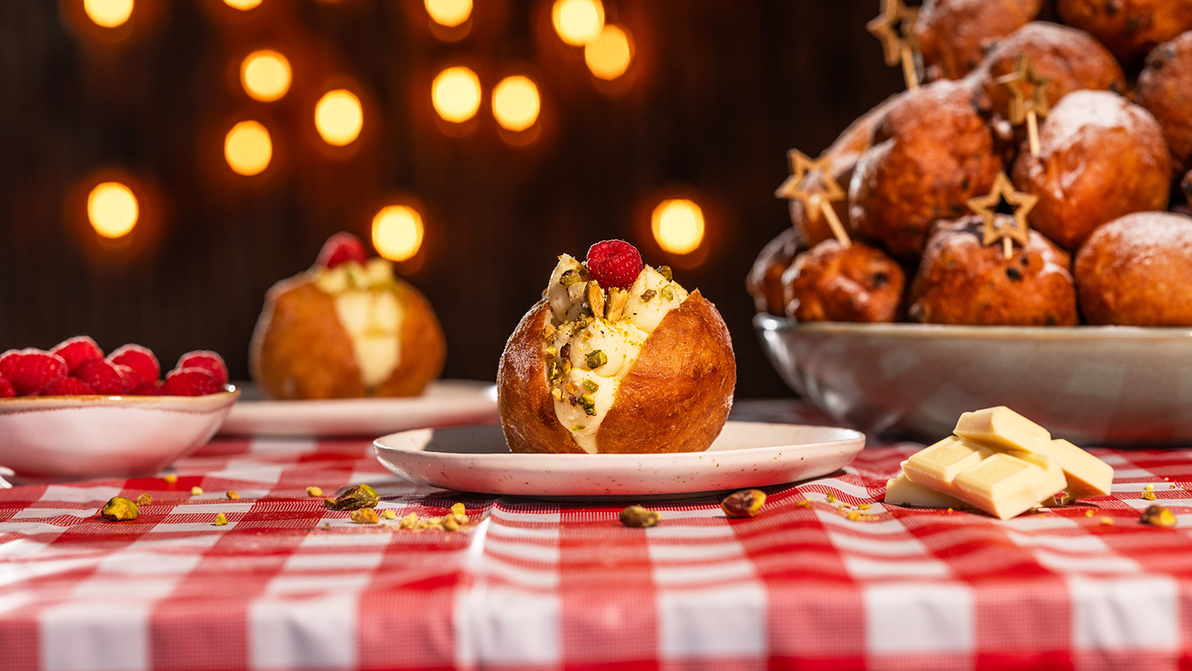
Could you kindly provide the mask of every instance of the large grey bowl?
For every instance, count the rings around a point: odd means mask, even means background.
[[[1142,446],[1192,444],[1192,329],[1115,327],[975,327],[908,324],[803,323],[760,313],[753,321],[769,359],[790,387],[834,418],[870,433],[902,434],[932,442],[950,433],[962,412],[1004,404],[1050,429],[1054,435],[1084,445],[1104,444]]]

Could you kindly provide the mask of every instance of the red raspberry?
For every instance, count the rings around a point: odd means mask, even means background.
[[[112,352],[107,358],[111,363],[127,366],[135,371],[139,379],[138,383],[158,380],[162,374],[159,363],[153,352],[147,348],[136,344],[127,344]]]
[[[17,394],[15,389],[6,376],[0,374],[0,398],[8,398],[15,397]]]
[[[199,368],[204,369],[211,373],[221,387],[229,381],[229,373],[221,356],[217,352],[206,350],[199,350],[186,353],[178,361],[175,370],[180,370],[186,368]]]
[[[142,382],[132,393],[133,395],[146,396],[162,396],[167,394],[163,381],[157,380],[149,382]]]
[[[332,236],[326,241],[317,258],[316,265],[328,268],[333,268],[347,261],[354,261],[363,264],[367,261],[367,252],[361,240],[353,234],[341,232]]]
[[[58,355],[32,348],[22,350],[10,350],[0,356],[0,375],[6,376],[19,396],[34,396],[52,382],[67,375],[67,362]]]
[[[588,250],[586,263],[589,271],[602,288],[618,287],[626,290],[631,286],[643,268],[641,256],[637,249],[626,241],[615,239],[596,243]]]
[[[59,379],[51,383],[42,390],[40,396],[63,396],[86,395],[94,395],[96,392],[92,387],[78,378],[68,376]]]
[[[167,394],[178,396],[197,396],[215,393],[222,391],[223,387],[209,370],[202,368],[181,368],[170,372],[165,378],[164,385]]]
[[[117,395],[124,394],[129,391],[126,380],[126,375],[120,372],[117,365],[103,359],[93,359],[82,362],[73,375],[91,386],[96,394],[105,395]]]
[[[141,385],[143,381],[138,372],[129,366],[121,364],[112,364],[121,377],[124,388],[124,393],[130,393],[136,388]]]
[[[64,358],[68,366],[68,372],[73,372],[81,362],[90,359],[98,359],[103,358],[103,353],[95,341],[88,336],[76,336],[56,345],[50,352]]]

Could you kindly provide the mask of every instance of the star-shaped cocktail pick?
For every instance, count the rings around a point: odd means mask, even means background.
[[[907,88],[914,89],[919,85],[914,55],[917,39],[914,33],[914,25],[918,18],[919,8],[907,8],[901,0],[882,0],[882,13],[867,23],[867,30],[881,41],[886,65],[893,67],[901,63]]]
[[[1049,111],[1049,102],[1046,96],[1046,89],[1053,82],[1053,77],[1041,76],[1034,69],[1028,54],[1024,53],[1019,56],[1015,71],[996,79],[998,83],[1006,86],[1010,93],[1008,116],[1013,125],[1027,124],[1030,151],[1032,156],[1037,156],[1040,150],[1038,135],[1038,118],[1045,118]]]
[[[983,233],[982,244],[987,246],[1002,240],[1005,259],[1012,257],[1012,243],[1016,241],[1025,247],[1029,239],[1029,228],[1026,217],[1038,201],[1038,195],[1016,191],[1004,172],[999,172],[989,194],[968,199],[967,204],[969,208],[983,219]],[[1013,223],[1009,225],[998,225],[996,217],[996,209],[1003,200],[1013,208]]]
[[[831,203],[845,198],[845,192],[831,174],[832,155],[825,155],[813,161],[801,151],[792,149],[788,153],[792,173],[775,192],[776,197],[791,199],[796,198],[803,202],[809,221],[816,222],[821,214],[826,217],[833,234],[842,247],[847,248],[851,246],[851,241]],[[816,173],[814,178],[806,179],[809,173]]]

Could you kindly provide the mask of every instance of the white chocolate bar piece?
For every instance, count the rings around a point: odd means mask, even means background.
[[[1001,519],[1008,519],[1028,510],[1065,487],[1064,472],[1052,457],[1021,452],[998,452],[984,459],[977,465],[959,474],[954,481],[954,490],[949,492],[964,501]]]
[[[887,482],[884,502],[891,505],[937,508],[969,508],[968,504],[958,499],[914,483],[909,480],[905,473],[901,472]]]
[[[976,446],[960,438],[950,436],[912,455],[903,465],[902,470],[913,483],[945,493],[951,494],[952,483],[960,473],[979,464],[981,460],[994,453],[990,449]]]
[[[1044,428],[1005,406],[999,406],[961,414],[953,433],[976,444],[996,449],[1034,452],[1036,444],[1041,440],[1047,441],[1051,440],[1050,433]]]
[[[1064,471],[1067,482],[1066,491],[1071,498],[1078,499],[1109,495],[1114,473],[1113,467],[1077,446],[1063,439],[1054,439],[1047,442],[1040,441],[1034,453],[1053,457]]]

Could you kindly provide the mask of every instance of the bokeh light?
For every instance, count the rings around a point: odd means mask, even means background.
[[[363,124],[363,110],[359,99],[356,95],[345,89],[337,89],[324,94],[315,107],[315,124],[318,132],[325,142],[334,146],[344,146],[356,140],[361,132]]]
[[[651,219],[651,227],[654,238],[664,251],[675,254],[686,254],[696,250],[704,239],[705,229],[704,215],[700,207],[689,199],[670,199],[662,201],[654,210]]]
[[[417,254],[423,241],[424,229],[422,218],[418,211],[406,205],[390,205],[381,209],[374,218],[372,224],[372,243],[380,255],[387,259],[398,262],[408,260]]]
[[[240,10],[245,11],[253,9],[260,5],[263,0],[224,0],[224,3],[228,6]]]
[[[117,27],[127,22],[131,16],[134,8],[134,0],[84,0],[83,4],[84,12],[98,26],[109,28]]]
[[[90,224],[99,235],[112,239],[123,237],[135,228],[139,215],[139,205],[136,197],[128,186],[119,182],[103,182],[93,188],[87,197],[87,213]]]
[[[257,121],[247,120],[235,124],[225,137],[224,152],[228,164],[236,173],[247,176],[259,174],[266,169],[272,159],[272,145],[270,135],[267,129]]]
[[[585,62],[592,73],[597,77],[607,80],[613,80],[624,74],[628,69],[632,59],[633,51],[632,41],[626,30],[618,26],[609,24],[605,25],[598,38],[585,46],[584,51]]]
[[[600,0],[556,0],[552,7],[552,22],[556,32],[565,43],[575,46],[583,46],[599,37],[604,25],[604,9]]]
[[[479,77],[467,67],[457,66],[445,69],[436,76],[432,84],[432,103],[437,113],[448,122],[461,123],[473,117],[477,112],[481,103],[481,90]]]
[[[425,7],[431,19],[442,26],[449,27],[456,27],[468,20],[473,8],[473,0],[424,0]]]
[[[292,79],[291,67],[288,60],[281,53],[271,50],[258,50],[247,55],[241,63],[240,77],[243,88],[250,97],[262,102],[271,102],[282,98],[289,90]]]
[[[494,116],[500,125],[505,129],[516,132],[522,131],[534,125],[538,118],[541,108],[540,94],[536,85],[530,78],[520,75],[515,75],[502,79],[494,89],[492,103]]]

